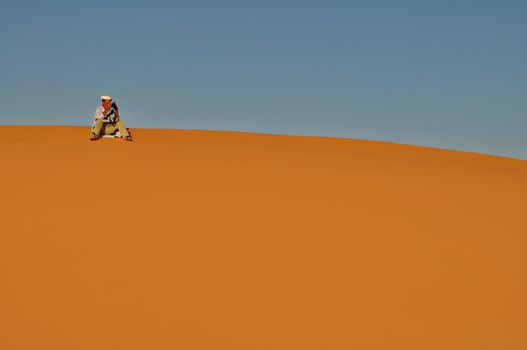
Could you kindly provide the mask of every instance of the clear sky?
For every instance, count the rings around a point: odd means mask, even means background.
[[[254,131],[281,134],[333,136],[386,141],[479,152],[527,159],[527,0],[365,0],[361,1],[309,0],[234,0],[142,1],[0,0],[0,124],[89,125],[100,95],[111,94],[119,104],[123,118],[129,127]]]

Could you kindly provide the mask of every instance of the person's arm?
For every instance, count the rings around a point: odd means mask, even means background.
[[[112,108],[114,109],[115,113],[114,122],[118,122],[120,118],[119,115],[119,109],[116,103],[114,102],[113,101]]]
[[[95,112],[94,115],[94,120],[100,119],[104,119],[105,115],[104,117],[103,109],[101,107],[97,107]]]

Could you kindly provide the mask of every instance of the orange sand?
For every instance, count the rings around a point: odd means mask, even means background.
[[[85,349],[362,349],[527,349],[527,161],[387,143],[328,138],[282,136],[227,132],[134,129],[135,143],[105,139],[90,143],[88,127],[0,127],[0,349],[64,350]]]

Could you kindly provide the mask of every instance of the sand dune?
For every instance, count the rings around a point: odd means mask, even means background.
[[[469,153],[387,143],[343,139],[283,136],[227,132],[135,129],[133,144],[118,140],[89,141],[89,127],[0,127],[0,349],[232,349],[527,349],[527,219],[527,161]]]

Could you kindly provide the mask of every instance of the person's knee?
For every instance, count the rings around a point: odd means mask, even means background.
[[[91,131],[93,134],[97,134],[100,133],[103,127],[102,122],[95,121],[93,125],[92,126]]]
[[[116,125],[117,129],[122,133],[127,134],[128,132],[126,127],[124,123],[125,122],[119,121]]]

